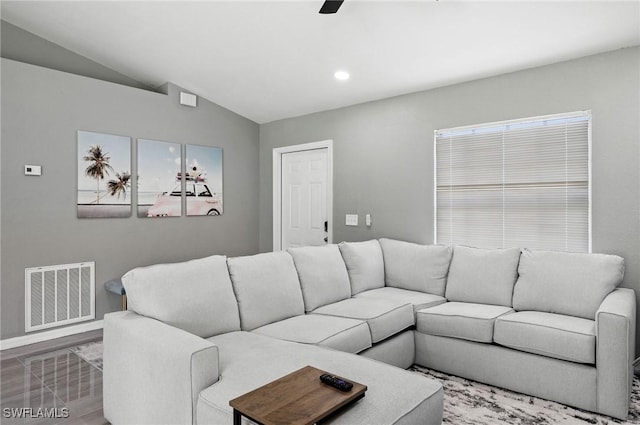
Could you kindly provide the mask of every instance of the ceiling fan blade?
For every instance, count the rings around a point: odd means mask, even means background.
[[[319,12],[321,14],[332,14],[336,13],[342,4],[344,0],[326,0],[321,8]]]

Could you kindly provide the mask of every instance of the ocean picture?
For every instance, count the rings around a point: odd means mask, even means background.
[[[78,166],[77,171],[77,218],[102,218],[125,217],[131,216],[131,141],[129,137],[82,131],[77,131],[77,142],[78,146],[77,155]]]
[[[222,148],[194,145],[186,145],[186,164],[185,181],[186,211],[188,216],[200,216],[207,215],[214,216],[223,214],[223,155]]]
[[[138,202],[138,217],[169,217],[182,215],[182,200],[181,177],[182,159],[181,145],[177,143],[143,139],[138,139],[137,143],[138,161],[137,177]]]

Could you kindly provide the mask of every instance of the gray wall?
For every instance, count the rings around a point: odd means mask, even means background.
[[[96,261],[96,319],[101,319],[105,313],[121,309],[119,297],[105,292],[101,283],[120,276],[133,267],[162,262],[173,262],[216,254],[236,255],[251,254],[258,252],[258,203],[259,125],[201,98],[196,109],[180,106],[178,102],[179,88],[168,84],[166,95],[53,70],[2,58],[1,91],[2,130],[1,159],[2,174],[1,187],[2,212],[1,217],[1,339],[24,335],[24,269],[29,267],[90,261]],[[143,219],[136,216],[118,219],[76,219],[76,130],[83,130],[182,143],[222,147],[224,158],[224,214],[219,217],[187,217],[160,219]],[[24,176],[24,164],[43,165],[42,177]],[[135,168],[135,148],[132,160]]]
[[[592,136],[592,159],[593,251],[619,254],[625,258],[627,268],[623,286],[633,288],[640,294],[640,49],[636,47],[500,76],[265,124],[260,126],[260,250],[272,250],[272,148],[327,139],[334,139],[334,241],[355,241],[384,236],[433,244],[433,161],[433,132],[437,129],[487,122],[590,109],[593,115]],[[345,227],[345,213],[360,213],[360,227]],[[362,225],[366,213],[372,213],[372,228],[367,228]],[[636,345],[640,353],[640,342]]]
[[[144,84],[51,42],[5,21],[0,21],[0,34],[2,57],[5,58],[67,72],[139,88],[152,89]]]

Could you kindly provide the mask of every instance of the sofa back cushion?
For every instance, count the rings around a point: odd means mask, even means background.
[[[624,259],[615,255],[537,251],[523,250],[519,267],[519,276],[514,290],[513,305],[516,310],[532,310],[569,315],[594,320],[596,311],[606,296],[621,283],[624,275]]]
[[[444,296],[446,281],[453,249],[449,246],[435,245],[425,245],[389,239],[380,239],[380,244],[382,249],[384,261],[385,281],[387,286]]]
[[[233,286],[238,302],[242,330],[252,330],[261,326],[291,317],[304,314],[304,305],[298,276],[291,255],[286,252],[273,252],[249,256],[230,258],[227,261]]]
[[[228,332],[240,330],[240,321],[237,303],[229,276],[225,256],[211,256],[205,258],[173,264],[161,264],[133,269],[125,274],[122,278],[128,301],[128,309],[205,338]]]
[[[520,254],[520,248],[498,249],[483,249],[456,245],[453,249],[453,253],[447,283],[445,295],[448,300],[455,301],[508,306],[512,306],[513,289],[517,276],[518,265]]]
[[[383,257],[379,242],[375,240],[360,242],[343,242],[338,245],[347,268],[351,286],[351,294],[354,295],[363,291],[373,289],[384,287],[384,264]]]
[[[326,245],[322,246],[315,246],[303,247],[288,249],[293,258],[300,282],[306,311],[310,312],[322,306],[349,298],[351,294],[350,282],[346,267],[337,245]]]

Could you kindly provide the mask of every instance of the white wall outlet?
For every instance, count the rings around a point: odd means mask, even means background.
[[[368,227],[372,226],[371,225],[371,214],[366,214],[365,217],[365,225]]]
[[[27,175],[37,176],[41,176],[42,171],[41,166],[35,165],[25,165],[24,168],[24,174]]]
[[[356,214],[346,214],[345,224],[348,226],[358,226],[358,215]]]

